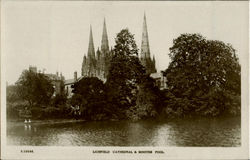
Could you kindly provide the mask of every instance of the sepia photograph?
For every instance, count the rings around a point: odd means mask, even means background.
[[[248,19],[249,7],[248,1],[186,1],[59,1],[3,0],[1,4],[1,151],[1,159],[17,159],[58,158],[69,159],[76,158],[83,159],[88,158],[121,157],[129,159],[146,157],[152,159],[167,157],[174,159],[190,157],[204,159],[224,158],[229,159],[247,159],[249,150],[249,64],[249,36]]]

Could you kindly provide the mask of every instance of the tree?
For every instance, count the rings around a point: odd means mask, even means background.
[[[87,78],[83,78],[79,81],[73,85],[73,91],[74,95],[72,96],[71,103],[74,106],[79,106],[80,110],[82,114],[83,118],[93,120],[100,120],[106,118],[109,111],[106,104],[106,92],[105,86],[102,81],[95,77],[85,77]]]
[[[17,87],[17,93],[19,97],[23,100],[28,102],[30,107],[37,105],[40,106],[49,104],[54,91],[53,84],[52,86],[51,82],[48,77],[41,73],[37,73],[32,71],[26,70],[24,70],[16,83]]]
[[[211,40],[207,40],[199,34],[183,34],[174,40],[174,44],[170,49],[170,53],[171,63],[164,73],[167,77],[167,83],[169,90],[173,95],[175,100],[172,99],[170,102],[173,110],[185,115],[195,114],[210,115],[215,116],[223,113],[229,111],[232,113],[239,113],[240,101],[236,101],[240,95],[240,65],[234,49],[230,44],[226,44],[220,41]]]
[[[129,117],[133,120],[137,120],[151,117],[155,117],[161,112],[162,100],[161,93],[159,89],[156,85],[156,83],[154,79],[148,76],[145,76],[138,85],[138,92],[136,98],[136,105],[131,107],[127,112],[128,116]]]
[[[108,89],[108,98],[109,103],[113,105],[118,114],[123,116],[125,111],[130,107],[135,105],[137,90],[137,85],[140,81],[145,73],[145,69],[141,64],[138,58],[138,51],[137,46],[134,40],[134,36],[126,29],[122,29],[117,35],[115,41],[116,43],[113,50],[114,54],[112,58],[110,63],[111,63],[107,78],[107,82],[106,82]]]
[[[9,119],[14,118],[14,119],[19,117],[19,110],[20,110],[25,108],[23,107],[27,105],[27,101],[26,103],[21,99],[20,98],[17,93],[17,86],[15,85],[9,85],[8,87],[7,85],[6,92],[6,111],[7,119]]]
[[[6,87],[6,97],[7,103],[13,103],[21,100],[19,96],[17,94],[17,90],[18,92],[17,87],[16,85],[10,85]]]

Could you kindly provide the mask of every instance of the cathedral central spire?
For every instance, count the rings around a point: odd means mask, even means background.
[[[155,73],[156,71],[155,65],[155,61],[154,57],[152,61],[150,54],[150,52],[149,41],[147,28],[146,17],[145,13],[144,12],[143,25],[142,35],[141,52],[140,59],[142,64],[146,69],[146,73],[148,74]]]
[[[95,58],[95,54],[94,45],[92,31],[92,27],[90,24],[90,31],[89,40],[88,53],[88,57],[90,57]]]
[[[108,39],[107,31],[106,26],[105,18],[104,17],[103,30],[102,36],[101,47],[101,51],[103,52],[107,52],[109,50]]]
[[[148,33],[147,29],[146,16],[144,12],[143,27],[142,37],[141,50],[141,59],[151,58],[150,57],[150,51],[149,46]]]

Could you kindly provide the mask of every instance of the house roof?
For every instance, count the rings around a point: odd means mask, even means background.
[[[65,80],[64,84],[67,85],[75,83],[74,79],[69,79]]]
[[[157,72],[155,73],[151,73],[150,76],[151,77],[154,79],[162,78],[161,77],[161,73]]]
[[[76,81],[73,79],[69,79],[65,80],[64,85],[68,85],[73,84],[77,82],[83,78],[85,76],[81,76],[77,78],[77,81]]]
[[[50,78],[48,79],[55,80],[61,80],[61,79],[58,75],[54,74],[43,74],[46,75],[48,77]]]

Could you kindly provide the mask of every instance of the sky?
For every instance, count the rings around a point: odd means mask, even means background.
[[[247,56],[248,54],[248,1],[239,2],[207,1],[203,2],[193,1],[186,2],[176,1],[158,1],[154,2],[146,1],[85,1],[38,1],[34,2],[28,1],[3,1],[1,15],[2,22],[1,27],[1,36],[2,72],[8,84],[14,84],[24,69],[28,69],[30,65],[37,66],[38,70],[43,70],[47,73],[51,73],[62,72],[66,79],[73,79],[73,72],[78,71],[78,77],[81,73],[81,66],[84,54],[87,54],[90,25],[92,25],[93,35],[95,50],[100,47],[104,18],[105,16],[109,42],[109,46],[114,46],[116,34],[122,29],[127,28],[134,36],[139,49],[141,45],[143,18],[144,11],[146,15],[151,56],[155,55],[156,61],[156,67],[158,71],[166,69],[170,61],[169,56],[169,49],[173,44],[173,40],[183,33],[198,33],[209,39],[220,40],[226,43],[230,43],[236,50],[241,63],[248,60]]]

